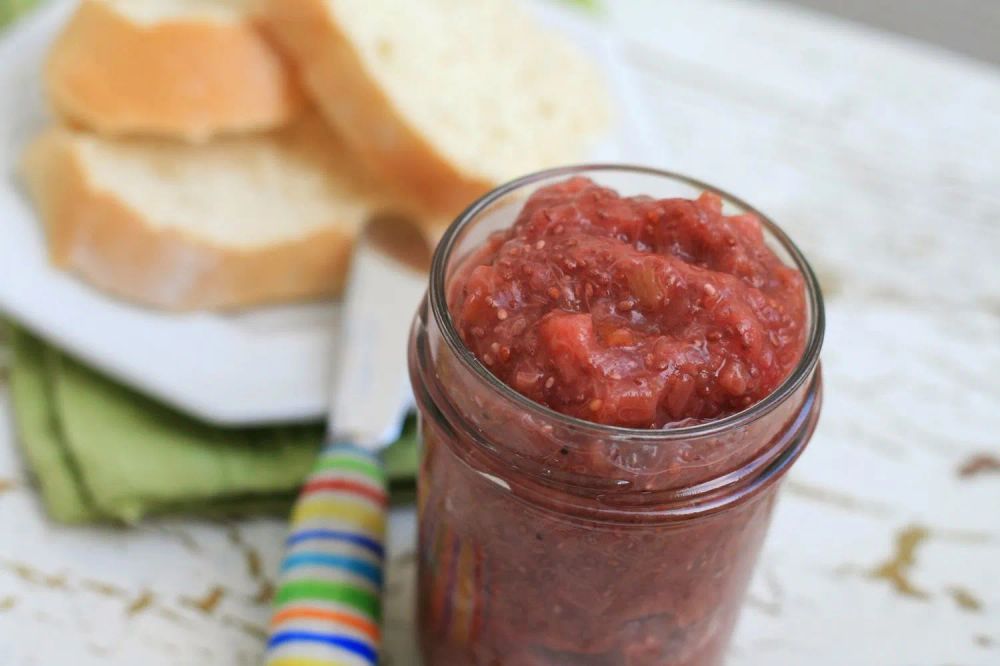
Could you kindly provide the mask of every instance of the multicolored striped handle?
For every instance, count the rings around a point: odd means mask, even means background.
[[[276,595],[265,662],[269,666],[375,666],[379,655],[382,578],[387,497],[384,470],[375,454],[349,444],[328,445],[322,452],[294,508]]]

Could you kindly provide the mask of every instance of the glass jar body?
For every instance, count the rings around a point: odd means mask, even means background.
[[[548,180],[582,172],[627,194],[695,196],[708,186],[660,172],[618,167],[595,167],[540,174],[492,193],[469,209],[446,234],[436,254],[428,296],[417,315],[410,340],[410,375],[419,412],[424,450],[419,481],[419,608],[421,648],[427,666],[501,665],[524,666],[714,666],[721,664],[770,518],[780,480],[808,442],[818,420],[821,392],[818,357],[822,336],[822,304],[814,278],[795,246],[764,217],[766,234],[806,275],[810,331],[803,362],[777,391],[741,414],[692,427],[644,431],[601,426],[558,414],[529,401],[498,382],[462,345],[450,321],[446,293],[453,267],[491,231],[509,225],[530,190]],[[739,200],[725,199],[739,210],[755,212]]]
[[[450,389],[414,365],[423,447],[419,484],[418,618],[424,663],[430,666],[509,664],[515,666],[714,666],[721,664],[769,521],[781,476],[812,434],[819,411],[819,380],[817,376],[796,396],[797,409],[781,410],[787,421],[763,432],[745,432],[726,441],[744,451],[784,444],[783,453],[759,468],[767,480],[711,493],[699,503],[658,502],[655,489],[639,504],[615,501],[611,488],[580,490],[538,480],[525,462],[483,447],[482,436],[513,440],[529,436],[534,424],[474,419],[489,429],[463,433],[432,400],[435,394]],[[566,437],[558,455],[567,466],[578,456],[594,456],[594,451]],[[617,478],[652,487],[653,482],[621,469]],[[429,338],[417,332],[414,347]],[[612,443],[595,444],[607,452]],[[769,440],[747,440],[761,434]],[[534,435],[544,437],[544,424]]]
[[[712,666],[720,663],[769,520],[775,486],[740,507],[683,525],[623,526],[567,519],[558,513],[527,504],[501,486],[465,466],[433,424],[424,424],[426,451],[421,499],[419,577],[420,631],[426,665],[467,664],[563,664]]]

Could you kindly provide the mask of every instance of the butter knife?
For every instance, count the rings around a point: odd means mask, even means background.
[[[388,501],[385,472],[376,453],[398,437],[411,397],[407,375],[407,339],[413,316],[426,288],[430,253],[425,237],[406,220],[379,217],[367,224],[355,245],[343,310],[341,340],[333,367],[333,389],[324,447],[294,507],[275,599],[266,656],[268,666],[376,665],[381,643],[380,626],[386,515]]]

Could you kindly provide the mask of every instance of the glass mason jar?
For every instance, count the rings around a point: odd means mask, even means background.
[[[619,166],[580,166],[537,173],[499,187],[470,206],[445,233],[435,254],[428,293],[416,316],[410,344],[410,374],[420,415],[424,451],[419,480],[419,615],[422,652],[427,666],[503,665],[520,666],[714,666],[722,662],[768,524],[780,480],[809,441],[820,412],[821,386],[818,360],[824,329],[823,305],[816,278],[798,249],[778,227],[745,203],[710,186],[679,175],[643,168]],[[726,213],[752,212],[760,216],[767,242],[782,260],[800,269],[806,285],[807,341],[799,365],[772,394],[742,412],[704,424],[660,430],[642,430],[599,425],[563,415],[531,401],[500,382],[463,346],[449,313],[445,290],[458,263],[493,231],[510,227],[526,198],[538,188],[574,175],[584,175],[623,194],[694,198],[707,189],[722,196]]]

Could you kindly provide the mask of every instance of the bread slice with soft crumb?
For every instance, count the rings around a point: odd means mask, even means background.
[[[378,184],[357,169],[356,161],[320,119],[308,116],[282,131],[228,138],[195,145],[150,139],[113,140],[61,127],[47,130],[28,147],[22,164],[26,182],[46,227],[51,260],[100,288],[136,303],[175,310],[241,307],[265,303],[314,299],[338,294],[343,285],[353,239],[367,217],[394,209]]]
[[[47,57],[44,74],[48,97],[56,113],[73,124],[107,135],[144,134],[198,141],[221,133],[268,129],[287,123],[303,104],[294,74],[257,28],[254,10],[257,0],[83,0],[55,41]]]
[[[265,26],[299,68],[303,85],[330,121],[367,163],[394,185],[434,209],[453,213],[495,184],[530,171],[582,159],[589,141],[607,125],[609,110],[604,82],[587,59],[559,35],[541,28],[511,0],[265,0],[262,13]]]

